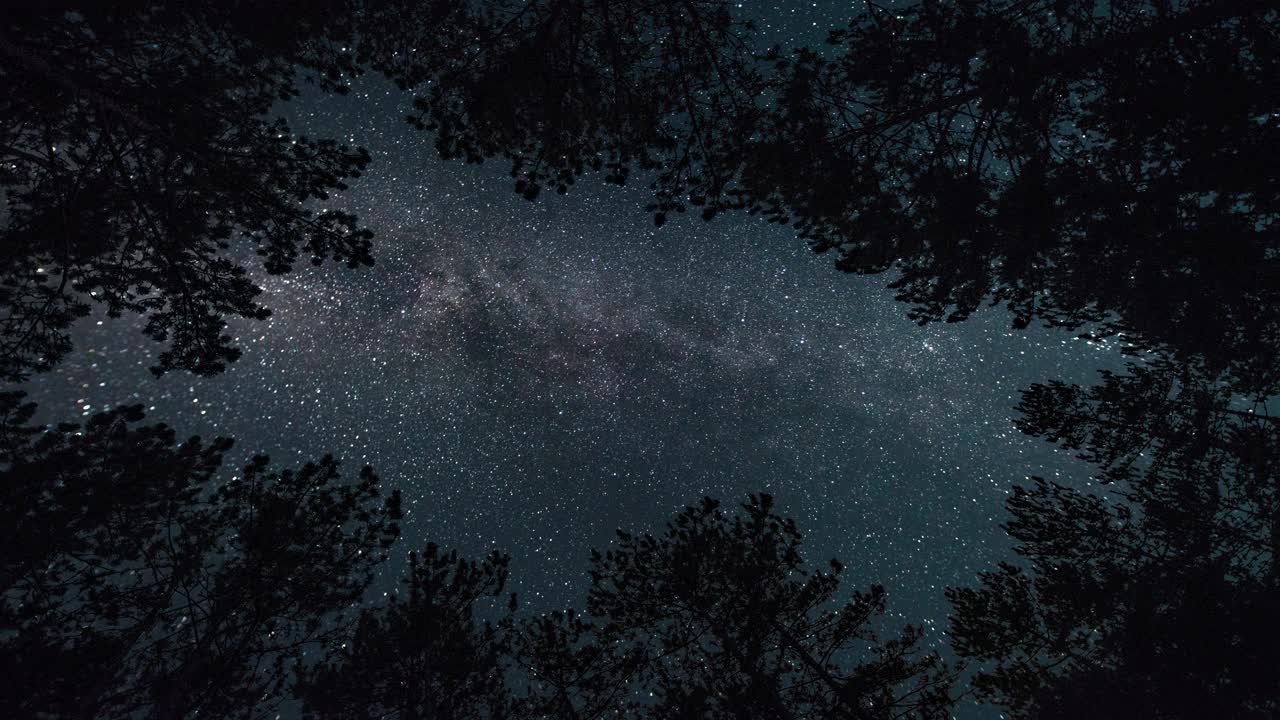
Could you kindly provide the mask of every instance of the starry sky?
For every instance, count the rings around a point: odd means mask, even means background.
[[[496,547],[513,554],[513,570],[525,602],[548,607],[581,600],[588,550],[608,543],[615,528],[656,531],[678,509],[707,495],[735,503],[754,491],[770,491],[807,534],[811,560],[840,557],[854,582],[886,584],[895,613],[942,628],[944,585],[964,583],[1008,550],[998,525],[1009,486],[1031,474],[1083,478],[1088,468],[1043,442],[1021,436],[1009,423],[1019,388],[1053,377],[1089,383],[1096,368],[1119,366],[1115,351],[1046,330],[1011,331],[1003,309],[986,310],[965,323],[916,326],[884,286],[889,278],[841,274],[785,229],[744,217],[677,217],[658,230],[642,208],[646,191],[583,181],[566,197],[550,195],[531,204],[514,194],[501,161],[473,167],[436,160],[427,138],[401,126],[397,94],[370,79],[346,97],[310,98],[289,110],[304,132],[337,134],[370,148],[375,163],[341,200],[377,231],[374,268],[302,267],[287,276],[257,275],[274,316],[263,322],[235,322],[232,331],[245,356],[221,376],[204,380],[176,372],[157,381],[147,372],[159,347],[139,334],[136,321],[90,318],[76,328],[77,354],[26,387],[51,420],[83,415],[117,404],[141,403],[181,433],[237,437],[236,463],[256,451],[291,464],[332,452],[353,466],[369,463],[407,500],[406,547],[431,540],[477,554]]]
[[[177,372],[156,380],[147,370],[160,348],[139,333],[140,321],[89,318],[75,328],[76,354],[24,387],[50,420],[67,419],[124,403],[141,403],[184,435],[236,437],[235,464],[260,451],[291,465],[332,451],[354,469],[367,462],[406,499],[405,551],[431,541],[477,555],[497,548],[513,554],[512,573],[524,606],[543,609],[583,602],[589,549],[606,545],[616,529],[657,531],[676,511],[708,494],[733,504],[755,491],[769,491],[805,533],[810,562],[840,557],[852,584],[884,583],[893,615],[924,625],[935,637],[945,626],[944,586],[973,583],[976,572],[1008,556],[1008,542],[998,526],[1010,487],[1031,474],[1080,481],[1089,468],[1046,443],[1020,435],[1010,424],[1019,389],[1050,378],[1091,383],[1096,369],[1121,367],[1116,350],[1043,329],[1011,331],[1005,310],[989,308],[963,323],[916,326],[884,287],[891,278],[841,274],[787,230],[743,216],[675,217],[659,230],[643,210],[645,187],[614,188],[589,178],[563,197],[548,193],[532,204],[515,195],[502,161],[473,166],[438,161],[428,137],[403,126],[404,98],[376,79],[363,79],[347,97],[307,97],[284,109],[302,133],[335,136],[367,147],[375,158],[369,172],[338,200],[375,230],[375,267],[353,271],[332,263],[279,277],[256,273],[273,317],[231,326],[244,357],[221,376],[204,380]],[[773,31],[801,41],[838,9],[814,7],[809,14],[777,11]]]

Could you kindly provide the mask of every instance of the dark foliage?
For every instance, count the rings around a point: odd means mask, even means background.
[[[1166,348],[1232,373],[1249,390],[1275,383],[1279,322],[1276,214],[1280,207],[1273,171],[1280,141],[1277,86],[1280,16],[1272,3],[1247,1],[1081,0],[970,2],[928,2],[897,13],[873,9],[832,37],[843,54],[826,61],[802,51],[782,64],[792,87],[772,122],[776,160],[746,174],[748,195],[780,204],[772,212],[792,212],[819,250],[835,249],[843,269],[869,273],[896,266],[898,299],[912,303],[917,320],[963,320],[985,299],[1009,305],[1018,327],[1036,320],[1101,336],[1121,333],[1135,347]],[[773,178],[772,167],[804,166],[806,184]],[[797,147],[791,136],[802,127],[813,140]]]
[[[840,268],[860,274],[897,270],[893,285],[919,321],[964,319],[986,300],[1008,305],[1019,328],[1037,320],[1098,336],[1123,335],[1132,348],[1167,348],[1232,373],[1235,382],[1252,389],[1276,382],[1278,259],[1276,162],[1280,19],[1273,4],[1255,0],[947,0],[892,11],[870,3],[823,49],[754,51],[750,25],[733,20],[724,2],[611,3],[585,0],[491,1],[473,5],[444,3],[385,34],[376,21],[367,60],[420,96],[412,124],[435,131],[442,155],[477,161],[497,154],[511,159],[517,190],[532,198],[545,186],[564,192],[582,173],[604,169],[607,181],[624,183],[632,166],[649,171],[658,225],[671,212],[701,205],[705,217],[740,208],[795,226],[820,251],[837,250]]]
[[[272,471],[262,456],[229,480],[217,477],[230,440],[177,442],[172,430],[162,425],[141,426],[141,408],[127,407],[96,414],[84,424],[41,429],[26,425],[35,409],[13,393],[0,396],[0,432],[4,453],[0,484],[6,516],[0,551],[0,668],[6,678],[0,704],[11,717],[155,718],[271,716],[293,665],[307,649],[320,649],[345,634],[342,613],[359,600],[398,532],[399,495],[380,501],[374,474],[366,467],[355,482],[343,482],[331,457],[295,470]]]
[[[147,316],[146,335],[168,343],[155,371],[181,368],[203,374],[215,373],[240,354],[223,331],[229,316],[263,319],[268,313],[241,262],[256,251],[270,273],[286,272],[301,252],[316,263],[329,256],[353,266],[371,264],[369,236],[347,212],[311,210],[307,202],[326,198],[366,166],[368,154],[333,141],[294,136],[285,122],[268,117],[275,103],[295,97],[300,76],[337,91],[354,67],[326,22],[342,23],[342,2],[295,4],[219,3],[154,4],[123,0],[97,3],[29,3],[7,10],[0,24],[0,115],[5,119],[0,134],[0,247],[0,377],[15,380],[51,366],[71,348],[66,328],[98,302],[113,317],[129,311]]]
[[[310,717],[474,718],[844,718],[948,718],[953,673],[933,654],[918,650],[919,630],[909,627],[899,637],[881,641],[872,629],[884,607],[884,592],[878,586],[838,604],[840,564],[833,560],[828,571],[807,568],[798,552],[800,537],[792,521],[773,514],[771,497],[752,497],[739,516],[726,515],[712,499],[680,513],[662,537],[623,535],[608,553],[594,553],[586,614],[570,610],[519,619],[513,595],[504,613],[492,603],[502,593],[507,558],[497,554],[476,564],[430,547],[409,569],[407,600],[397,596],[364,612],[352,642],[323,664],[304,673],[300,689]],[[472,608],[479,603],[497,620],[480,621]]]
[[[331,92],[367,68],[384,73],[417,98],[411,124],[432,131],[442,156],[477,161],[494,155],[509,158],[518,191],[533,199],[544,187],[563,192],[586,172],[622,184],[638,168],[655,191],[654,220],[697,206],[708,216],[738,208],[793,224],[819,251],[836,250],[841,268],[861,274],[897,270],[893,285],[919,321],[964,319],[986,300],[1008,305],[1018,326],[1040,321],[1197,358],[1250,391],[1277,382],[1277,190],[1277,10],[1263,0],[946,0],[890,11],[869,2],[824,48],[760,51],[751,24],[735,18],[724,0],[562,0],[405,3],[331,1],[304,7],[201,3],[168,9],[125,2],[69,12],[58,3],[10,14],[0,38],[6,84],[3,188],[6,192],[3,373],[13,378],[48,366],[68,349],[65,326],[99,300],[112,312],[143,311],[151,335],[171,342],[158,367],[215,372],[237,355],[222,332],[227,315],[264,316],[233,245],[257,248],[272,273],[285,271],[298,254],[369,263],[368,235],[349,214],[306,209],[362,169],[368,156],[332,142],[297,138],[265,114],[306,76]]]
[[[386,602],[362,611],[354,636],[322,664],[302,670],[297,689],[307,718],[425,718],[478,719],[511,717],[509,696],[504,678],[509,629],[475,619],[473,605],[501,594],[507,577],[508,557],[495,553],[481,562],[472,562],[428,544],[421,556],[411,554],[405,583],[408,596],[392,595]]]
[[[833,559],[825,570],[806,566],[799,552],[801,537],[793,521],[776,515],[770,495],[752,496],[739,515],[726,515],[713,499],[680,513],[661,536],[620,534],[615,548],[594,556],[588,611],[603,622],[602,635],[642,659],[637,679],[656,699],[653,717],[753,718],[840,717],[850,718],[949,717],[949,675],[935,655],[918,651],[919,629],[908,626],[899,637],[882,641],[872,629],[884,608],[884,590],[877,585],[837,603],[843,566]]]
[[[724,0],[658,0],[650,2],[619,2],[595,0],[485,0],[462,3],[445,1],[430,3],[427,12],[407,13],[395,2],[364,15],[359,58],[415,94],[416,113],[407,119],[414,126],[434,132],[441,155],[476,162],[495,155],[510,158],[517,191],[532,200],[549,187],[563,194],[585,172],[603,171],[608,182],[623,184],[635,168],[656,172],[660,212],[683,207],[689,182],[725,182],[734,173],[734,156],[759,112],[755,102],[765,83],[750,49],[751,24],[735,20]]]
[[[527,625],[525,662],[532,668],[531,715],[550,717],[598,717],[616,711],[647,718],[931,718],[949,717],[951,674],[935,655],[918,650],[920,630],[908,626],[899,637],[882,641],[872,629],[884,608],[884,591],[878,585],[838,602],[841,564],[833,560],[826,570],[807,567],[799,553],[800,535],[793,522],[774,513],[770,496],[759,494],[742,507],[740,515],[726,514],[713,499],[681,512],[661,536],[621,534],[609,552],[593,554],[586,620],[571,612],[547,616]]]
[[[1021,429],[1078,451],[1098,466],[1102,493],[1090,493],[1037,478],[1032,488],[1017,488],[1007,504],[1013,519],[1005,525],[1026,562],[982,574],[980,588],[948,591],[954,605],[953,644],[958,653],[992,663],[976,680],[978,690],[1023,718],[1116,717],[1274,717],[1280,710],[1280,626],[1273,609],[1280,605],[1280,424],[1260,406],[1249,407],[1209,376],[1173,365],[1133,368],[1088,390],[1056,383],[1031,388],[1023,397]]]
[[[568,609],[522,620],[515,638],[514,659],[517,667],[527,672],[522,692],[517,693],[517,708],[523,717],[551,720],[566,718],[635,717],[643,715],[643,686],[633,680],[646,659],[632,648],[614,646],[601,634],[599,625],[576,609]]]

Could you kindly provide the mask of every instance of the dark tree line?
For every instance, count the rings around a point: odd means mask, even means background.
[[[959,692],[957,671],[922,649],[917,628],[881,637],[884,591],[840,592],[841,563],[815,567],[804,562],[795,522],[775,514],[770,496],[755,496],[734,515],[710,499],[679,514],[662,534],[621,535],[607,551],[593,554],[586,608],[539,615],[520,614],[515,596],[505,594],[508,558],[499,552],[475,562],[430,545],[410,558],[402,592],[372,602],[363,595],[398,535],[399,495],[380,498],[370,469],[345,482],[333,459],[275,472],[263,457],[228,478],[221,461],[231,441],[180,440],[164,425],[143,426],[136,406],[96,414],[82,426],[32,427],[34,407],[7,393],[0,417],[0,485],[11,520],[4,534],[0,650],[11,683],[2,703],[22,716],[109,717],[272,716],[284,702],[314,717],[494,718],[683,717],[947,717]],[[1020,717],[1272,717],[1277,711],[1280,514],[1280,434],[1275,419],[1236,402],[1224,387],[1170,363],[1135,370],[1088,389],[1056,383],[1032,386],[1020,407],[1022,429],[1078,451],[1097,466],[1106,496],[1043,480],[1014,490],[1007,527],[1023,560],[981,574],[979,587],[952,589],[952,650],[975,663],[972,690]]]
[[[660,536],[621,534],[610,551],[593,553],[587,612],[563,611],[531,617],[508,614],[495,624],[476,622],[471,607],[479,598],[502,593],[507,558],[497,555],[475,564],[429,546],[423,558],[412,562],[407,579],[409,597],[365,612],[352,647],[301,680],[308,715],[316,717],[476,717],[567,718],[616,717],[683,718],[947,718],[952,672],[933,654],[919,650],[920,630],[909,626],[898,636],[882,640],[871,628],[884,609],[884,591],[878,587],[840,597],[840,564],[833,560],[827,569],[809,567],[799,553],[800,535],[792,521],[775,515],[769,495],[753,496],[738,515],[726,514],[713,499],[684,510]]]
[[[962,320],[986,301],[1007,305],[1018,327],[1037,321],[1097,336],[1121,335],[1132,349],[1159,349],[1199,358],[1251,391],[1275,387],[1277,327],[1277,150],[1278,10],[1263,0],[949,0],[890,10],[871,2],[821,48],[759,50],[751,44],[752,26],[734,19],[724,2],[490,1],[471,5],[446,2],[441,15],[411,14],[392,37],[390,48],[375,42],[366,50],[373,64],[416,94],[418,111],[409,122],[435,132],[441,154],[476,161],[499,154],[510,159],[517,190],[532,198],[544,187],[561,191],[592,170],[619,184],[640,169],[655,192],[655,220],[698,206],[705,217],[740,209],[793,225],[818,251],[836,251],[840,268],[856,273],[896,272],[892,285],[918,321]],[[441,21],[466,30],[420,43]],[[416,52],[387,55],[409,44]]]
[[[799,555],[800,535],[793,522],[775,514],[770,496],[753,497],[735,516],[710,499],[679,514],[661,536],[622,536],[605,554],[594,554],[587,611],[521,616],[514,595],[504,599],[507,557],[498,553],[474,562],[431,546],[410,558],[402,592],[375,602],[363,596],[398,536],[399,495],[381,498],[371,469],[347,481],[332,457],[291,470],[273,470],[261,456],[229,478],[221,463],[231,441],[178,440],[164,425],[143,425],[139,407],[97,413],[83,425],[29,426],[34,407],[9,393],[0,398],[4,505],[10,518],[1,545],[0,663],[8,679],[0,703],[14,716],[100,718],[273,717],[283,703],[299,704],[308,717],[494,718],[677,717],[754,717],[944,718],[950,707],[951,670],[921,648],[918,628],[882,640],[874,630],[886,600],[882,588],[842,595],[839,562],[813,569]]]
[[[1097,467],[1100,491],[1090,492],[1037,478],[1032,486],[1016,488],[1007,505],[1012,518],[1005,526],[1023,560],[981,574],[979,587],[949,590],[954,607],[952,644],[959,653],[988,663],[975,682],[978,691],[1024,718],[1116,717],[1275,717],[1280,711],[1280,621],[1274,611],[1280,604],[1280,422],[1262,408],[1234,402],[1232,394],[1211,376],[1172,364],[1137,368],[1087,389],[1055,382],[1029,388],[1020,407],[1020,428],[1078,452]]]
[[[1264,0],[950,0],[891,10],[869,3],[822,48],[758,49],[753,28],[721,0],[496,0],[427,2],[331,0],[308,4],[196,3],[170,9],[139,3],[43,3],[9,14],[0,35],[6,123],[0,166],[4,195],[3,370],[11,379],[48,366],[69,349],[65,328],[94,302],[149,317],[148,334],[170,343],[157,368],[215,372],[238,354],[222,332],[227,316],[264,317],[234,247],[254,247],[270,272],[285,272],[299,255],[371,263],[369,234],[351,215],[314,206],[362,170],[368,155],[331,140],[300,138],[268,113],[307,80],[336,93],[362,71],[382,72],[417,99],[409,123],[432,132],[442,156],[477,162],[495,155],[510,159],[517,190],[532,198],[548,186],[562,192],[587,172],[623,184],[639,170],[655,192],[655,220],[698,206],[706,216],[741,209],[794,225],[820,251],[835,250],[840,268],[859,273],[895,272],[892,284],[920,321],[964,319],[984,301],[1006,304],[1019,327],[1037,320],[1098,336],[1122,334],[1129,345],[1197,357],[1250,391],[1274,387],[1277,328],[1276,147],[1277,10]]]
[[[1017,328],[1037,322],[1120,341],[1137,359],[1088,389],[1050,381],[1025,391],[1019,428],[1079,453],[1098,468],[1094,491],[1038,480],[1012,494],[1007,528],[1021,557],[951,591],[953,650],[974,664],[973,690],[1019,717],[1272,717],[1279,713],[1277,423],[1265,404],[1277,394],[1278,192],[1280,11],[1264,0],[935,0],[893,10],[868,1],[822,48],[757,48],[755,28],[720,0],[524,0],[149,4],[124,0],[110,3],[32,2],[0,18],[0,244],[0,376],[15,381],[51,367],[70,350],[69,326],[100,303],[110,315],[142,313],[148,335],[167,344],[155,369],[215,373],[239,355],[224,330],[229,317],[265,318],[243,259],[256,251],[268,272],[286,272],[298,258],[371,264],[371,231],[323,202],[366,168],[368,154],[333,140],[298,137],[270,112],[307,82],[334,93],[363,71],[385,74],[416,99],[409,123],[429,133],[444,158],[509,160],[516,190],[531,199],[598,171],[609,183],[648,182],[655,222],[696,207],[707,218],[738,210],[788,224],[850,273],[884,273],[917,321],[962,321],[985,302],[1006,305]],[[0,400],[0,487],[7,515],[2,565],[4,670],[17,681],[3,699],[18,715],[91,717],[267,715],[287,696],[316,716],[487,717],[928,717],[945,714],[955,672],[919,650],[916,630],[885,640],[870,633],[884,600],[879,590],[838,597],[839,566],[811,570],[798,557],[798,534],[761,496],[730,517],[712,503],[685,511],[662,536],[625,537],[593,562],[592,591],[583,611],[525,618],[505,599],[506,557],[469,561],[430,545],[410,563],[403,594],[355,609],[396,534],[397,498],[381,499],[371,471],[345,481],[333,459],[279,471],[260,460],[229,478],[220,469],[229,441],[180,441],[130,407],[95,416],[82,426],[34,427],[18,394]]]
[[[269,272],[286,272],[301,253],[316,263],[329,256],[353,266],[371,264],[369,233],[349,213],[313,209],[307,202],[328,197],[368,163],[368,154],[335,141],[295,136],[284,121],[267,116],[275,103],[297,96],[300,77],[336,92],[351,64],[329,24],[346,16],[339,3],[310,3],[293,11],[283,2],[274,10],[251,3],[197,3],[177,5],[124,1],[107,3],[24,3],[7,11],[0,25],[0,115],[0,187],[4,200],[0,278],[0,376],[14,381],[55,364],[70,348],[67,327],[100,303],[113,318],[130,311],[147,317],[146,334],[168,344],[155,369],[215,373],[240,355],[223,331],[229,316],[264,319],[269,311],[254,300],[258,291],[236,258],[256,251]]]
[[[370,469],[346,481],[333,458],[278,472],[262,457],[229,478],[221,463],[231,441],[180,440],[164,425],[144,425],[137,406],[98,413],[81,426],[33,427],[34,407],[12,393],[0,397],[0,487],[10,519],[3,536],[0,653],[10,683],[0,702],[21,717],[272,717],[284,703],[311,717],[495,718],[689,717],[947,718],[961,692],[959,671],[922,648],[916,627],[883,635],[884,590],[840,592],[843,565],[810,566],[800,554],[800,532],[764,495],[751,497],[736,515],[709,499],[680,513],[660,535],[622,533],[607,551],[593,553],[586,608],[531,616],[506,591],[508,557],[499,553],[475,562],[430,545],[410,558],[402,592],[372,601],[364,593],[398,537],[399,496],[380,497]],[[1141,369],[1088,389],[1053,383],[1026,391],[1020,427],[1080,452],[1097,465],[1107,497],[1042,480],[1011,495],[1009,531],[1023,559],[981,574],[977,588],[952,589],[952,650],[975,663],[971,690],[1021,717],[1273,717],[1277,710],[1280,513],[1280,436],[1275,419],[1233,402],[1224,388],[1166,365]]]
[[[350,623],[343,617],[361,598],[398,535],[399,495],[380,498],[377,478],[367,466],[353,481],[344,479],[332,457],[296,469],[274,470],[262,456],[229,478],[220,471],[229,439],[178,441],[165,425],[140,425],[142,409],[132,406],[96,414],[83,425],[29,426],[35,407],[10,392],[0,396],[0,485],[6,517],[0,548],[0,665],[6,678],[0,701],[8,716],[104,718],[269,715],[306,650],[340,643]]]

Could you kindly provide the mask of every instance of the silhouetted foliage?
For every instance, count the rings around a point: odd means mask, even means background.
[[[1005,525],[1027,565],[1005,564],[981,576],[981,588],[948,591],[955,606],[953,645],[958,652],[993,664],[974,681],[978,690],[1009,708],[1015,717],[1271,717],[1280,711],[1280,623],[1273,612],[1280,600],[1280,422],[1233,396],[1223,382],[1183,365],[1164,364],[1104,375],[1104,382],[1088,390],[1059,383],[1034,386],[1023,395],[1021,429],[1073,449],[1099,467],[1100,491],[1089,492],[1037,478],[1032,488],[1016,488],[1007,505],[1013,519]]]
[[[301,252],[317,263],[329,256],[355,266],[371,263],[369,236],[348,212],[309,209],[308,201],[325,198],[366,165],[368,154],[333,141],[294,136],[285,121],[267,117],[275,103],[297,96],[297,79],[307,77],[329,91],[343,91],[343,78],[356,70],[336,39],[346,32],[342,1],[272,7],[239,3],[150,4],[125,1],[92,3],[28,3],[8,9],[0,26],[0,74],[6,90],[0,96],[0,188],[4,202],[0,225],[0,376],[15,380],[51,366],[70,349],[67,326],[100,302],[113,317],[127,311],[146,315],[145,334],[168,343],[155,371],[177,368],[212,374],[240,355],[223,332],[228,315],[262,319],[269,311],[254,300],[258,292],[241,263],[252,251],[260,255],[269,273],[286,272]]]
[[[353,638],[323,663],[302,671],[297,692],[304,704],[304,716],[316,718],[502,718],[510,716],[510,699],[504,677],[509,629],[474,619],[472,606],[486,598],[500,595],[506,582],[508,558],[495,552],[479,563],[458,558],[456,552],[443,553],[434,545],[428,545],[420,557],[412,553],[405,581],[407,597],[396,594],[362,612]]]
[[[527,675],[516,706],[521,716],[548,720],[566,718],[643,717],[645,687],[635,678],[647,658],[634,647],[617,646],[601,633],[599,624],[575,609],[565,609],[522,620],[514,637],[514,663]]]
[[[341,613],[359,600],[398,533],[399,495],[380,501],[373,472],[366,467],[355,482],[344,482],[332,457],[292,470],[273,471],[260,456],[233,478],[217,478],[229,439],[179,441],[165,425],[141,426],[142,410],[134,405],[96,414],[84,424],[38,429],[27,424],[35,408],[9,392],[0,396],[0,438],[4,439],[0,484],[6,516],[0,550],[0,669],[6,677],[0,703],[12,717],[170,718],[199,716],[271,717],[293,666],[308,648],[320,649],[345,634]]]
[[[196,3],[171,10],[127,3],[73,10],[57,4],[11,14],[0,37],[6,81],[3,183],[7,205],[2,372],[12,378],[49,365],[67,350],[66,325],[97,299],[113,312],[140,311],[149,317],[148,333],[171,342],[158,367],[215,372],[237,354],[221,331],[226,315],[264,316],[230,243],[241,235],[279,273],[299,254],[369,263],[368,236],[348,213],[308,211],[305,200],[324,197],[363,167],[368,156],[332,142],[294,138],[281,122],[264,119],[273,102],[292,97],[300,74],[335,92],[367,68],[385,74],[417,98],[411,124],[432,131],[442,156],[477,161],[499,155],[510,159],[517,190],[532,199],[546,186],[562,192],[587,171],[621,184],[638,168],[653,188],[655,222],[696,205],[708,216],[738,208],[795,226],[819,251],[837,250],[841,268],[858,273],[900,272],[892,284],[919,321],[964,319],[987,299],[1010,306],[1019,327],[1036,320],[1199,358],[1250,390],[1276,382],[1277,282],[1276,96],[1278,11],[1263,0],[949,0],[890,10],[869,2],[824,48],[760,51],[752,24],[736,18],[725,0],[404,2],[334,1],[276,11],[256,6]]]
[[[637,3],[590,0],[483,0],[473,3],[435,2],[427,12],[405,13],[399,4],[387,4],[364,15],[359,58],[414,92],[416,112],[407,119],[414,126],[434,132],[441,156],[476,162],[495,155],[510,158],[517,191],[532,200],[546,187],[563,193],[586,171],[604,171],[607,182],[623,184],[634,168],[655,171],[662,210],[684,207],[684,189],[694,172],[707,182],[728,181],[741,148],[739,132],[747,132],[758,113],[755,98],[765,87],[750,46],[751,24],[735,20],[724,0],[661,0]]]
[[[908,626],[899,637],[881,641],[873,627],[884,608],[884,591],[878,585],[838,602],[842,565],[833,559],[826,570],[807,567],[799,551],[801,537],[793,521],[776,515],[770,495],[753,496],[738,515],[727,514],[710,498],[680,513],[661,536],[620,534],[614,546],[605,553],[594,552],[587,609],[606,662],[588,653],[586,673],[607,667],[623,682],[643,701],[631,710],[653,718],[949,717],[951,675],[935,655],[919,651],[920,630]],[[560,683],[543,681],[536,687],[551,701],[561,696]],[[538,680],[551,676],[535,663]]]
[[[800,536],[792,521],[774,514],[770,496],[753,496],[740,515],[726,515],[712,499],[679,514],[663,536],[621,534],[608,553],[594,553],[586,614],[569,609],[529,618],[515,617],[515,598],[495,623],[474,618],[473,606],[502,593],[507,558],[497,554],[475,564],[429,546],[423,558],[410,566],[408,600],[396,596],[364,611],[353,641],[334,658],[304,674],[300,689],[311,717],[478,718],[800,718],[948,718],[953,674],[934,654],[919,651],[920,630],[908,626],[899,637],[881,641],[872,629],[884,607],[884,590],[876,586],[838,605],[840,564],[833,560],[828,571],[807,568],[799,553]]]
[[[1038,320],[1099,336],[1121,333],[1138,347],[1164,347],[1208,361],[1215,372],[1230,367],[1245,384],[1274,381],[1280,283],[1276,283],[1278,190],[1272,178],[1280,132],[1273,115],[1280,106],[1277,9],[1269,2],[1208,0],[1052,0],[973,2],[924,2],[902,11],[869,10],[832,38],[844,54],[826,60],[801,51],[782,65],[791,82],[788,101],[779,105],[770,138],[785,160],[759,160],[765,153],[750,152],[744,183],[751,197],[766,198],[793,213],[818,250],[836,249],[843,269],[871,273],[894,265],[902,274],[893,284],[918,320],[963,319],[986,298],[1007,304],[1019,326]],[[771,177],[773,166],[802,165],[808,182]],[[813,140],[797,147],[792,138],[799,127]]]
[[[818,251],[837,250],[839,267],[857,273],[900,272],[892,285],[919,321],[964,319],[986,300],[1008,305],[1019,328],[1037,320],[1098,336],[1123,335],[1132,348],[1167,348],[1204,359],[1250,389],[1276,381],[1278,186],[1272,181],[1280,130],[1276,121],[1280,11],[1260,0],[1014,0],[929,2],[892,10],[870,3],[822,49],[754,51],[750,25],[734,20],[723,2],[610,3],[585,0],[491,1],[472,5],[442,3],[392,32],[370,31],[369,61],[420,95],[414,125],[434,130],[444,157],[509,157],[517,189],[531,199],[546,185],[563,192],[582,173],[604,169],[609,182],[624,182],[631,166],[651,171],[655,220],[696,205],[708,216],[739,208],[796,226]],[[454,34],[435,33],[440,24],[466,29]]]

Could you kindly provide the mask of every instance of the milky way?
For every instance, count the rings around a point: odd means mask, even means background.
[[[972,582],[976,572],[1007,554],[1002,505],[1011,485],[1032,474],[1082,478],[1085,468],[1047,444],[1022,437],[1009,422],[1021,387],[1053,377],[1088,382],[1095,368],[1119,364],[1114,352],[1044,330],[1010,332],[1004,310],[988,310],[961,324],[917,327],[885,288],[887,277],[861,278],[839,273],[785,229],[731,216],[710,223],[679,217],[658,230],[643,211],[644,187],[617,189],[586,181],[568,195],[530,203],[514,195],[501,162],[468,167],[434,160],[428,143],[400,124],[397,99],[371,81],[346,98],[312,99],[294,111],[309,133],[345,133],[374,152],[373,170],[341,198],[377,231],[374,268],[307,267],[285,276],[258,275],[272,318],[232,326],[245,357],[212,380],[174,374],[155,380],[146,371],[158,349],[123,323],[86,322],[75,329],[79,353],[28,388],[49,418],[66,419],[116,404],[139,402],[183,433],[237,437],[236,462],[259,450],[286,464],[333,452],[352,467],[368,462],[408,500],[405,549],[432,541],[471,553],[506,549],[527,607],[544,608],[582,601],[589,549],[607,544],[616,528],[657,530],[678,509],[707,495],[738,503],[748,492],[769,491],[806,533],[811,560],[844,559],[852,582],[886,584],[894,613],[941,631],[947,614],[942,587]]]

